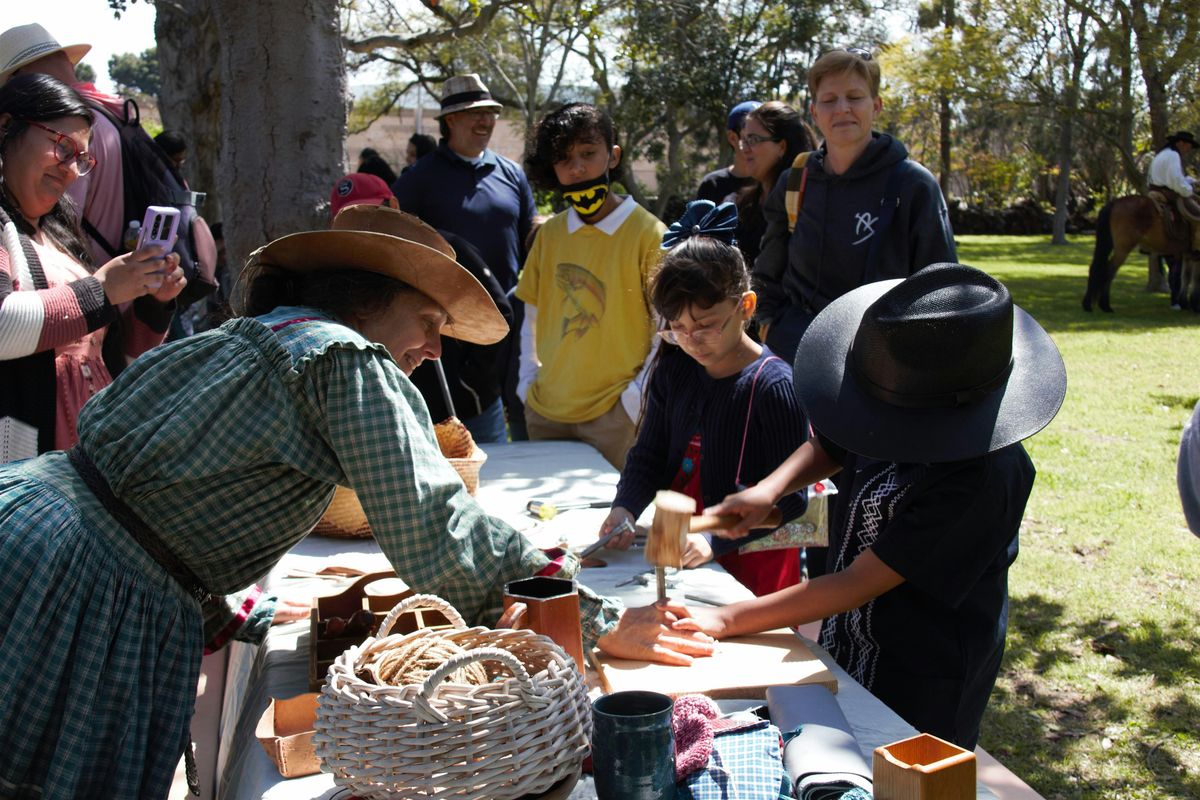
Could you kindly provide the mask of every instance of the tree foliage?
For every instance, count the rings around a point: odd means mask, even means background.
[[[151,47],[140,53],[122,53],[113,55],[109,60],[108,67],[110,77],[122,93],[136,92],[155,97],[159,94],[161,83],[159,64],[156,47]]]

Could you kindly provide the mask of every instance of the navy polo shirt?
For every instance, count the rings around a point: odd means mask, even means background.
[[[524,242],[531,228],[535,206],[531,189],[523,171],[516,163],[487,149],[476,163],[457,156],[443,141],[434,152],[423,157],[397,179],[392,188],[402,210],[416,215],[430,225],[462,236],[478,250],[504,290],[508,291],[514,286],[523,260]]]
[[[822,626],[821,643],[846,671],[920,731],[931,733],[971,750],[977,743],[979,726],[998,672],[1004,650],[1008,613],[1007,573],[1018,554],[1018,531],[1035,476],[1033,464],[1019,443],[978,458],[942,464],[909,464],[877,461],[849,453],[823,438],[820,443],[844,468],[835,479],[839,492],[831,500],[828,572],[844,570],[866,548],[905,579],[904,583],[856,609],[829,617]]]

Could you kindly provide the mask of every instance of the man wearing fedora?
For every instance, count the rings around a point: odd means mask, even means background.
[[[97,163],[94,169],[74,182],[67,191],[81,217],[108,242],[120,242],[125,228],[124,211],[124,191],[120,135],[111,121],[103,114],[97,113],[94,120],[89,151],[95,155]],[[106,97],[89,84],[79,84],[75,75],[75,67],[91,48],[90,44],[61,45],[41,24],[32,23],[11,28],[0,34],[0,86],[20,73],[38,73],[48,75],[76,89],[89,105],[95,105]],[[112,257],[85,226],[92,258],[98,264],[103,264]]]
[[[531,189],[521,166],[488,148],[501,107],[476,74],[454,76],[445,82],[438,119],[441,140],[436,150],[401,174],[392,187],[401,209],[416,215],[431,226],[460,235],[478,249],[503,289],[509,293],[515,286],[524,256],[524,244],[532,227],[535,205]],[[515,395],[516,371],[515,337],[510,335],[500,357],[505,389],[504,403],[515,438],[524,438],[524,410]],[[523,305],[514,300],[514,331],[520,331],[523,315]],[[503,416],[503,410],[497,400],[486,413]]]
[[[763,518],[781,495],[835,474],[839,492],[830,503],[828,574],[764,597],[718,609],[693,609],[670,602],[659,612],[675,614],[677,629],[700,630],[720,638],[822,620],[821,645],[857,680],[918,729],[973,750],[1004,651],[1008,612],[1007,574],[1018,553],[1018,531],[1036,472],[1020,441],[1043,429],[1056,414],[1066,394],[1066,369],[1054,343],[1034,319],[1013,304],[1006,287],[987,274],[958,264],[933,264],[906,279],[869,283],[834,300],[816,317],[800,342],[798,356],[807,368],[794,372],[795,389],[816,434],[764,481],[707,511],[742,515],[736,536]]]

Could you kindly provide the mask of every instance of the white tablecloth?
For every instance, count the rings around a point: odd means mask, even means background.
[[[323,774],[283,780],[254,737],[255,727],[270,698],[285,698],[307,691],[308,622],[276,626],[261,647],[233,644],[227,674],[218,757],[218,797],[227,800],[331,800],[337,795],[331,775]],[[489,458],[482,471],[478,500],[491,514],[515,525],[542,547],[564,540],[574,545],[592,542],[606,509],[567,510],[543,524],[523,513],[528,500],[539,499],[562,503],[577,500],[610,500],[614,494],[618,475],[593,448],[576,442],[534,442],[487,446]],[[267,588],[294,596],[340,592],[346,583],[288,576],[329,564],[385,569],[389,566],[373,540],[344,540],[309,537],[294,548],[266,578]],[[874,748],[913,735],[916,731],[853,679],[814,643],[808,643],[839,679],[838,701],[869,764]],[[580,582],[603,594],[620,596],[628,606],[654,602],[654,583],[616,585],[649,569],[639,550],[619,552],[599,551],[609,566],[582,571]],[[729,602],[751,596],[748,592],[717,566],[682,572],[672,596],[719,597]],[[999,783],[1020,784],[1006,769],[989,761]],[[572,798],[594,797],[586,777]],[[981,781],[978,797],[996,797]]]

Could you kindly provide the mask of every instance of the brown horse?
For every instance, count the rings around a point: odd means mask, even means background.
[[[1173,238],[1168,236],[1160,213],[1151,198],[1140,195],[1130,195],[1113,200],[1102,208],[1097,220],[1096,242],[1089,272],[1086,292],[1082,302],[1083,309],[1090,312],[1095,300],[1102,311],[1112,312],[1110,301],[1110,288],[1116,273],[1131,251],[1137,247],[1154,254],[1168,256],[1181,256],[1183,260],[1183,279],[1179,297],[1172,300],[1183,307],[1200,311],[1200,267],[1190,258],[1188,238]]]

